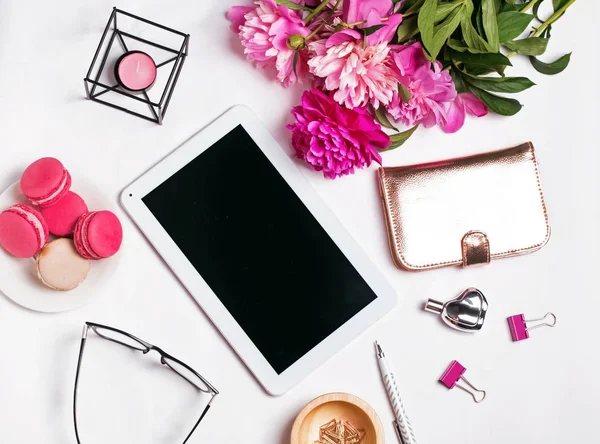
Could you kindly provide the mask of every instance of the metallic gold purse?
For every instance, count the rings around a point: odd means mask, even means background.
[[[392,256],[397,266],[404,269],[416,271],[455,265],[469,266],[489,263],[491,259],[508,257],[536,251],[546,244],[551,234],[533,144],[527,143],[516,147],[467,157],[417,165],[397,167],[383,167],[378,170],[380,187]]]

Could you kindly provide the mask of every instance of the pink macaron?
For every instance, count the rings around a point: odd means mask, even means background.
[[[11,206],[0,214],[0,245],[11,254],[20,258],[26,258],[33,257],[46,243],[48,239],[49,233],[48,227],[42,215],[36,210],[26,205],[20,204]]]
[[[82,198],[77,194],[69,190],[58,202],[53,205],[41,208],[40,212],[46,221],[50,232],[57,236],[66,236],[72,234],[76,224],[81,215],[88,212],[88,207]]]
[[[120,221],[114,213],[106,211],[101,211],[84,213],[79,219],[75,227],[74,234],[75,247],[84,258],[97,260],[110,257],[117,253],[121,245],[123,236],[122,227]]]
[[[20,186],[23,193],[33,204],[42,207],[53,205],[59,201],[69,190],[71,185],[71,176],[60,161],[54,158],[48,157],[39,159],[28,166],[21,177]]]

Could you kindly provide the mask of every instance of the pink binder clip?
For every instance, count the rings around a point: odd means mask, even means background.
[[[467,369],[458,362],[455,359],[446,370],[439,380],[444,385],[449,389],[455,388],[455,386],[465,391],[471,395],[476,403],[478,403],[484,400],[486,395],[485,391],[475,388],[463,375]],[[466,387],[458,383],[459,379],[461,379],[468,385]]]
[[[556,316],[550,312],[538,319],[526,320],[525,319],[523,314],[514,315],[507,318],[513,342],[524,340],[529,338],[529,331],[539,327],[546,326],[553,327],[556,323]],[[547,322],[532,326],[527,325],[538,321],[545,321]],[[552,318],[551,322],[546,321],[547,318]]]

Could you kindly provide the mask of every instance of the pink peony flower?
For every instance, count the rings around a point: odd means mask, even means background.
[[[457,93],[449,72],[441,69],[442,65],[437,61],[432,65],[424,56],[420,43],[416,43],[412,45],[395,47],[392,55],[399,80],[408,90],[412,96],[406,104],[396,91],[388,107],[388,112],[395,120],[400,121],[405,125],[410,126],[417,124],[422,124],[427,127],[437,124],[443,125],[447,123],[447,112],[449,104],[456,98]]]
[[[447,133],[454,133],[462,127],[467,113],[479,117],[487,115],[487,108],[473,93],[462,93],[457,95],[450,74],[445,71],[440,71],[442,65],[437,62],[433,65],[433,71],[430,63],[425,56],[420,43],[416,43],[408,46],[394,46],[392,56],[400,83],[407,87],[411,94],[411,100],[405,104],[396,93],[388,108],[389,114],[395,119],[409,126],[420,123],[427,127],[437,124]]]
[[[330,91],[335,91],[333,97],[337,102],[344,105],[348,108],[365,107],[369,102],[377,109],[380,103],[386,105],[391,101],[397,88],[398,81],[394,72],[389,63],[388,54],[390,50],[386,43],[365,47],[359,32],[352,30],[344,30],[333,35],[326,40],[317,41],[309,44],[312,57],[308,62],[310,72],[317,77],[325,79],[325,88]]]
[[[375,122],[372,117],[364,108],[348,109],[341,106],[320,90],[312,89],[304,92],[301,105],[292,109],[296,122],[287,126],[292,133],[292,143],[298,158],[302,159],[316,171],[323,171],[324,176],[332,179],[354,173],[355,169],[367,167],[374,161],[381,164],[381,157],[377,150],[383,150],[391,145],[391,140],[381,129],[380,125]]]
[[[236,6],[232,7],[226,16],[232,23],[232,28],[239,33],[247,59],[262,68],[274,68],[277,72],[277,79],[286,86],[294,85],[298,79],[294,71],[293,63],[295,51],[288,46],[288,40],[295,35],[307,38],[310,32],[298,12],[292,10],[285,6],[276,4],[274,0],[257,0],[254,7]],[[307,50],[300,50],[296,70],[298,77],[302,78],[307,76],[308,72],[306,65],[307,57]]]
[[[445,121],[440,124],[443,131],[447,133],[453,133],[457,131],[463,126],[467,113],[479,117],[487,115],[488,111],[487,106],[476,96],[474,94],[466,92],[458,94],[454,101],[445,103]]]

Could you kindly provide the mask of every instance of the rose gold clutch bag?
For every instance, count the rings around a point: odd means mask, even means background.
[[[469,266],[489,263],[491,259],[501,258],[533,252],[545,245],[549,239],[550,228],[533,146],[529,143],[512,148],[461,158],[425,164],[399,167],[383,167],[378,170],[380,186],[392,257],[399,268],[416,271],[455,265]]]

